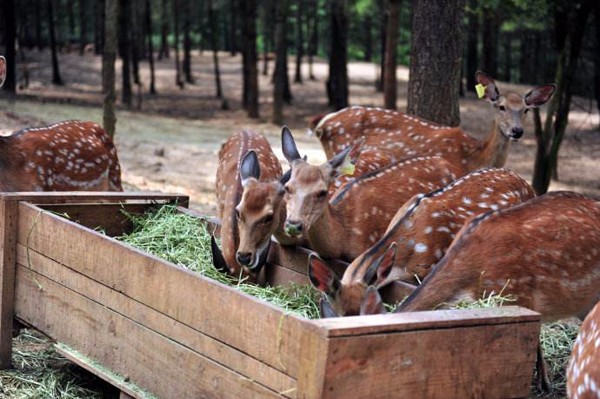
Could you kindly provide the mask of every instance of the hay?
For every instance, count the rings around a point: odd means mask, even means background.
[[[293,283],[283,286],[274,287],[270,286],[261,287],[218,271],[212,264],[210,248],[210,233],[204,223],[197,218],[178,212],[176,206],[165,205],[152,212],[137,216],[128,214],[134,225],[133,232],[116,238],[146,252],[150,253],[173,263],[181,267],[195,272],[265,301],[269,302],[291,313],[311,319],[319,318],[318,296],[316,290],[310,286],[300,285]]]

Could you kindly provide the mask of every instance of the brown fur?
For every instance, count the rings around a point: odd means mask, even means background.
[[[598,303],[584,320],[573,348],[571,357],[567,371],[567,391],[569,399],[596,399],[600,397],[600,303]]]

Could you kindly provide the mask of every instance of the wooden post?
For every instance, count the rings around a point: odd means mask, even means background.
[[[16,258],[17,216],[18,202],[14,200],[9,200],[2,198],[0,201],[0,368],[5,369],[11,367],[13,319],[14,311],[14,294]]]

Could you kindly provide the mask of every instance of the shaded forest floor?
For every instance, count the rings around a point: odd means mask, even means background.
[[[127,109],[119,105],[116,141],[123,170],[123,179],[128,190],[157,190],[190,194],[193,207],[210,214],[215,214],[214,184],[218,150],[221,144],[230,134],[241,129],[250,129],[263,133],[268,137],[276,151],[280,153],[280,127],[270,123],[272,90],[270,76],[260,76],[260,120],[250,120],[241,109],[241,57],[220,53],[223,92],[231,110],[221,110],[222,100],[217,98],[211,53],[195,54],[192,62],[195,84],[187,84],[182,91],[175,85],[174,58],[157,61],[157,95],[148,95],[149,69],[145,61],[140,68],[142,85],[139,89],[134,85],[134,107]],[[101,59],[93,55],[62,54],[59,59],[65,86],[52,86],[49,52],[26,51],[29,86],[20,91],[16,101],[0,97],[0,131],[6,133],[23,127],[69,119],[102,121],[101,70]],[[561,181],[553,183],[551,189],[568,189],[600,197],[600,140],[599,119],[595,105],[591,100],[575,98],[566,137],[561,149],[558,174]],[[308,154],[310,162],[321,162],[324,158],[317,139],[305,134],[311,117],[328,109],[325,94],[327,64],[319,59],[314,66],[315,80],[308,80],[308,66],[303,65],[303,84],[291,84],[293,102],[284,109],[285,122],[296,135],[301,151]],[[354,62],[349,64],[350,104],[382,106],[382,94],[375,91],[376,66],[370,63]],[[469,134],[481,138],[488,132],[493,114],[490,106],[470,93],[461,102],[461,125]],[[531,119],[528,118],[524,139],[512,145],[507,165],[529,180],[531,176],[536,146]],[[406,67],[399,67],[399,110],[405,109],[408,74]],[[500,83],[500,89],[524,93],[531,87]],[[293,81],[294,60],[290,58],[290,76]],[[18,74],[23,76],[23,63]],[[270,61],[269,71],[274,67]]]

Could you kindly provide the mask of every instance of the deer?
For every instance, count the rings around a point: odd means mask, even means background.
[[[600,202],[574,192],[557,191],[548,193],[512,207],[488,212],[471,218],[461,229],[443,257],[423,281],[421,285],[398,306],[396,312],[420,311],[448,307],[463,301],[474,301],[492,293],[499,293],[512,299],[511,304],[526,307],[540,313],[544,322],[575,316],[584,317],[596,303],[600,295]],[[362,314],[373,314],[386,312],[376,287],[371,286],[366,292],[361,305]],[[538,345],[538,385],[545,390],[550,389],[541,347]],[[332,316],[336,313],[326,301],[321,301],[323,315]]]
[[[309,164],[299,153],[293,137],[289,129],[283,129],[282,134],[282,151],[291,168],[291,177],[285,185],[285,196],[287,215],[284,226],[285,232],[292,237],[302,237],[308,241],[311,248],[322,256],[350,261],[376,242],[383,233],[396,211],[409,199],[417,193],[428,192],[447,185],[456,179],[457,171],[451,164],[441,157],[424,157],[395,162],[350,180],[330,195],[329,188],[336,176],[342,173],[352,147],[347,148],[328,161],[318,166]],[[370,159],[361,155],[356,168],[361,163],[368,164]]]
[[[221,251],[212,237],[211,244],[213,262],[217,268],[236,276],[243,275],[255,280],[267,259],[272,234],[281,244],[288,245],[298,242],[283,232],[283,221],[285,217],[284,189],[283,185],[288,177],[282,174],[281,164],[265,137],[255,132],[245,130],[232,135],[222,146],[218,155],[219,163],[216,176],[216,192],[218,208],[218,216],[221,221]]]
[[[116,148],[110,136],[97,123],[73,120],[69,120],[45,126],[23,129],[8,136],[0,136],[0,191],[123,191],[121,180],[121,171]]]
[[[2,87],[6,78],[7,72],[7,68],[6,59],[2,56],[0,56],[0,87]]]
[[[567,393],[569,399],[600,398],[600,301],[586,317],[581,326],[580,331],[575,341],[567,370]]]
[[[448,127],[418,117],[387,109],[352,106],[330,114],[315,117],[311,123],[312,130],[319,139],[328,158],[364,137],[364,151],[375,150],[397,159],[402,159],[418,156],[442,156],[462,169],[461,176],[473,171],[487,167],[501,167],[505,166],[511,141],[518,141],[524,133],[522,122],[530,109],[540,107],[550,100],[556,88],[556,84],[548,84],[537,87],[522,95],[510,92],[501,95],[493,78],[485,73],[478,70],[475,77],[481,90],[481,97],[491,103],[494,109],[494,117],[490,131],[485,140],[481,141],[467,134],[459,127]]]
[[[346,269],[340,280],[333,271],[323,260],[311,255],[308,271],[309,279],[315,288],[323,293],[329,304],[338,316],[360,315],[367,288],[373,285],[377,290],[396,280],[400,280],[415,284],[423,280],[430,271],[443,256],[458,232],[470,217],[482,214],[490,210],[498,210],[517,205],[533,198],[535,194],[531,186],[516,173],[507,169],[489,168],[473,172],[437,190],[424,194],[417,194],[403,205],[394,216],[383,236],[373,245],[357,257]]]

